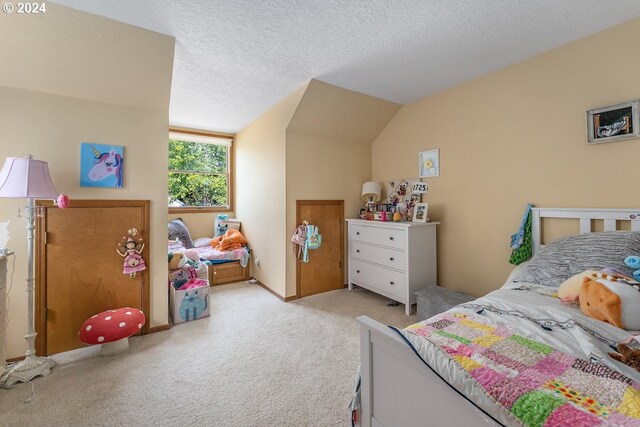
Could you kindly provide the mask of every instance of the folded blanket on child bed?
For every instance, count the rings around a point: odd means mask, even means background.
[[[547,295],[550,291],[535,285],[510,284],[475,301],[461,305],[425,321],[411,326],[401,331],[420,355],[450,383],[504,425],[640,425],[640,373],[608,356],[612,346],[630,336],[629,332],[585,316],[578,308],[563,303]]]
[[[211,246],[220,251],[228,251],[242,248],[243,246],[247,245],[247,241],[244,237],[239,230],[229,229],[221,236],[215,237],[211,242]]]

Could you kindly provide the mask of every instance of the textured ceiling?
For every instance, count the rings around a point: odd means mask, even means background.
[[[235,133],[311,78],[401,104],[407,103],[625,21],[640,16],[640,0],[283,0],[53,0],[57,3],[176,37],[176,47],[170,107],[170,124]]]

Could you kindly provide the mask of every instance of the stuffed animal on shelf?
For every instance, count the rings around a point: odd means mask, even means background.
[[[640,281],[640,256],[629,256],[625,258],[624,263],[629,267],[634,269],[635,271],[633,273],[633,277],[636,281]]]
[[[584,278],[579,294],[579,300],[581,311],[590,317],[609,323],[626,330],[640,330],[640,312],[637,308],[640,304],[640,283],[629,280],[623,276],[596,273]]]
[[[640,372],[640,349],[635,349],[625,344],[622,343],[617,345],[617,349],[619,353],[615,353],[611,352],[609,354],[613,359],[618,361],[629,366],[634,369]]]

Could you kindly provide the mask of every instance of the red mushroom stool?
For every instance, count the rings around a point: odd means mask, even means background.
[[[80,340],[87,344],[101,344],[101,356],[111,356],[126,351],[129,347],[128,337],[136,333],[141,329],[145,322],[145,316],[143,312],[134,308],[126,307],[113,310],[109,310],[95,315],[85,321],[82,325],[78,333]]]

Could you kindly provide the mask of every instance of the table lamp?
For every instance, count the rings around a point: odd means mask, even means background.
[[[367,202],[367,207],[369,208],[371,204],[375,203],[379,201],[381,196],[381,186],[376,182],[366,182],[362,185],[362,189],[361,196],[363,201]]]
[[[28,346],[24,359],[8,369],[0,383],[6,388],[13,386],[16,382],[26,382],[37,376],[49,374],[54,362],[48,358],[36,356],[35,345],[36,333],[34,329],[34,241],[35,215],[38,208],[34,206],[34,199],[51,199],[55,200],[58,196],[50,177],[47,162],[34,159],[30,155],[26,158],[8,157],[0,171],[0,198],[27,198],[26,210],[27,216],[27,242],[28,262],[27,266],[28,330],[25,336]]]

